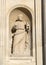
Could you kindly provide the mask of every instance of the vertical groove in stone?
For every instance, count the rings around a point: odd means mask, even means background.
[[[1,38],[2,50],[1,48],[2,52],[2,61],[4,65],[5,58],[4,60],[5,54],[5,36],[6,38],[5,31],[5,17],[6,19],[5,14],[6,12],[5,9],[6,4],[5,6],[6,1],[5,3],[6,0],[1,0]]]
[[[2,65],[3,60],[2,59],[2,46],[1,48],[2,42],[2,38],[1,34],[2,36],[1,24],[1,0],[0,1],[0,65]]]
[[[4,43],[4,27],[5,21],[4,23],[5,18],[4,13],[5,15],[4,8],[5,10],[4,6],[5,8],[4,4],[4,0],[0,0],[0,65],[3,65],[3,60],[4,56],[3,58],[3,53],[4,49],[3,51],[4,47],[3,49]]]

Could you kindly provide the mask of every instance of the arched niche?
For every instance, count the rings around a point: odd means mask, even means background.
[[[11,43],[10,44],[11,46],[10,46],[11,48],[10,48],[10,52],[12,56],[18,57],[17,56],[22,56],[23,57],[24,56],[25,57],[25,56],[33,56],[33,38],[32,38],[32,15],[31,12],[27,8],[24,8],[24,7],[17,7],[17,8],[15,8],[10,12],[10,15],[9,15],[9,42],[11,40]],[[24,28],[24,30],[23,31],[27,33],[23,33],[17,36],[16,34],[18,34],[18,32],[21,33],[22,32],[22,30],[20,30],[18,31],[18,29],[17,28],[21,28],[22,29]],[[24,51],[24,48],[25,46],[28,47],[26,51]],[[23,39],[24,41],[20,42],[21,39],[22,39],[22,36],[24,36],[24,38]],[[26,44],[23,44],[23,43],[25,43],[25,42],[24,42],[26,40]],[[17,45],[18,44],[18,47],[16,47]],[[25,25],[26,25],[26,28],[25,28]],[[20,42],[19,44],[18,42]],[[29,27],[29,30],[28,27]],[[28,39],[25,39],[28,38]],[[27,43],[28,40],[28,43]],[[20,36],[20,35],[22,35]],[[19,38],[21,38],[19,39]],[[19,41],[17,42],[17,41]],[[22,44],[20,45],[20,44]],[[23,46],[21,47],[21,46]],[[18,23],[19,22],[19,23]],[[17,26],[17,27],[16,26]],[[13,28],[14,28],[14,29]],[[13,30],[12,29],[13,29]],[[15,30],[14,30],[15,29]],[[14,33],[15,32],[15,33]],[[26,45],[27,45],[27,46]]]

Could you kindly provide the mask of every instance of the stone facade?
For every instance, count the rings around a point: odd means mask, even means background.
[[[15,0],[0,0],[0,10],[1,8],[0,13],[0,37],[1,41],[0,42],[1,42],[0,49],[1,53],[0,51],[1,55],[0,56],[1,58],[2,59],[4,60],[0,62],[3,62],[3,65],[43,65],[42,54],[42,24],[41,11],[41,0],[17,0],[19,1]],[[32,37],[33,41],[32,39],[33,44],[32,42],[33,46],[33,54],[34,55],[30,56],[29,55],[31,54],[27,54],[28,52],[25,53],[26,55],[27,53],[26,57],[23,57],[23,54],[22,57],[16,57],[18,56],[14,57],[16,56],[11,56],[10,51],[11,53],[11,39],[10,41],[11,35],[10,28],[13,23],[12,20],[14,21],[15,17],[16,18],[17,14],[18,14],[21,13],[22,14],[21,12],[17,11],[18,12],[14,12],[14,13],[18,13],[14,16],[14,14],[13,13],[12,11],[16,9],[17,8],[21,8],[19,7],[27,9],[26,12],[28,10],[31,14],[32,18],[31,23],[32,21]],[[29,21],[31,21],[29,19],[31,18],[30,15],[25,15],[24,13],[25,17],[24,18]],[[17,47],[16,51],[18,49]],[[10,16],[10,15],[11,15],[11,19]],[[13,14],[13,15],[12,15],[10,14]],[[27,55],[28,55],[28,58],[27,56]]]

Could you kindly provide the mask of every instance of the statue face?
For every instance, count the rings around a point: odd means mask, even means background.
[[[18,17],[20,20],[23,20],[24,16],[21,14],[19,14]]]

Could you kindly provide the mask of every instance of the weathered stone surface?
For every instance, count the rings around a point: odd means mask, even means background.
[[[34,2],[35,0],[0,0],[1,5],[0,3],[0,10],[1,8],[0,13],[0,44],[1,42],[0,47],[1,52],[0,53],[1,53],[0,58],[0,59],[3,59],[3,61],[1,60],[1,63],[4,65],[36,65],[37,62],[37,65],[43,65],[42,62],[43,62],[42,59],[42,25],[41,12],[41,0],[36,0],[36,3]],[[13,41],[9,38],[11,38],[11,34],[10,29],[12,28],[11,24],[12,25],[15,23],[11,22],[15,20],[17,14],[19,13],[16,12],[18,12],[21,13],[19,11],[15,12],[17,13],[16,16],[15,14],[14,16],[12,11],[14,10],[15,9],[19,7],[22,7],[27,9],[28,10],[29,10],[32,15],[32,22],[31,20],[32,24],[32,35],[33,41],[32,39],[33,45],[33,56],[30,56],[30,52],[28,55],[28,51],[23,55],[27,55],[25,57],[21,56],[23,57],[17,57],[16,55],[16,57],[12,55],[11,55],[10,51],[11,53],[11,43],[12,45],[11,41]],[[30,21],[26,15],[24,13],[24,17],[27,22],[27,20]],[[22,47],[21,46],[22,50],[20,49],[22,53],[24,52],[22,52],[24,48],[24,43]],[[11,11],[12,13],[11,20],[10,17]],[[17,47],[16,50],[19,50]],[[18,25],[21,23],[17,24]],[[19,30],[18,32],[20,32]],[[35,46],[36,44],[36,48]],[[17,38],[18,40],[18,37]]]

